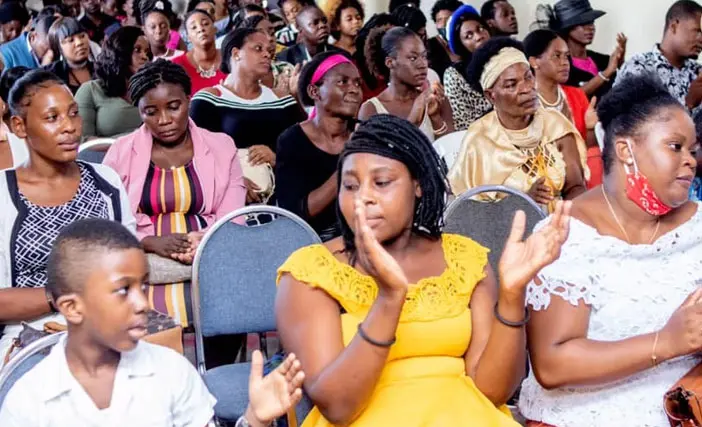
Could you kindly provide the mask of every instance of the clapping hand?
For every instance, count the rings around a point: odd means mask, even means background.
[[[263,377],[263,357],[260,351],[253,351],[252,362],[249,384],[249,405],[246,411],[245,418],[252,427],[267,426],[277,418],[284,415],[302,399],[302,386],[305,376],[299,361],[293,353],[289,354],[283,363],[267,376]]]
[[[626,51],[627,47],[628,39],[623,33],[618,33],[617,36],[617,46],[619,49],[620,54],[621,52],[618,68],[622,65],[626,56]]]
[[[523,241],[526,225],[526,214],[522,211],[518,211],[515,215],[512,226],[511,232],[508,238],[499,263],[500,285],[503,291],[513,294],[521,294],[529,283],[538,273],[544,267],[555,261],[560,255],[561,248],[567,239],[569,232],[571,201],[558,201],[554,212],[548,220],[548,224]]]
[[[437,82],[433,82],[429,90],[429,94],[427,100],[427,112],[430,117],[434,117],[438,115],[440,119],[441,106],[445,98],[444,90],[441,84]]]
[[[587,110],[585,114],[585,122],[587,130],[594,130],[599,120],[596,107],[597,103],[597,97],[593,96],[591,100]]]
[[[402,269],[395,259],[386,251],[376,237],[367,222],[365,208],[361,200],[358,197],[355,201],[354,227],[355,237],[355,243],[358,260],[365,272],[375,279],[380,293],[393,296],[401,295],[403,298],[408,288],[408,280]]]

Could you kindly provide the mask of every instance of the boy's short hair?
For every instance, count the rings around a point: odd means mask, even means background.
[[[102,219],[85,219],[74,222],[62,229],[55,242],[50,253],[47,266],[47,291],[55,301],[60,297],[70,293],[81,292],[87,277],[90,273],[90,266],[100,254],[109,251],[120,251],[132,249],[142,249],[140,242],[128,229],[118,222]]]

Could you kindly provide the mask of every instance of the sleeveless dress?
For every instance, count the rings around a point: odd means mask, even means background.
[[[428,114],[427,109],[425,109],[425,113],[422,122],[419,126],[419,128],[429,139],[432,143],[434,140],[434,130],[432,125],[431,120]],[[383,104],[377,97],[370,98],[368,101],[375,107],[377,114],[390,114]]]
[[[400,426],[406,427],[445,426],[518,427],[505,406],[500,411],[478,389],[471,378],[466,375],[464,356],[470,343],[472,327],[469,305],[474,288],[484,277],[488,250],[470,239],[456,235],[444,234],[441,240],[447,268],[440,276],[426,278],[410,286],[396,332],[397,341],[390,351],[387,362],[365,409],[350,426],[357,427]],[[358,324],[364,320],[377,295],[377,286],[372,278],[341,262],[324,245],[312,245],[296,251],[278,270],[278,281],[285,272],[314,288],[322,289],[338,302],[345,311],[341,316],[344,345],[349,344],[356,334]],[[328,427],[332,426],[315,407],[303,423],[303,427]]]
[[[201,215],[204,205],[204,198],[199,179],[192,161],[183,166],[169,169],[162,169],[151,162],[146,177],[140,203],[139,210],[150,217],[155,229],[155,236],[165,236],[175,233],[185,233],[202,230],[207,227],[206,220]],[[190,281],[170,284],[148,286],[148,299],[151,308],[162,313],[166,313],[185,328],[192,318],[192,307],[190,299]]]

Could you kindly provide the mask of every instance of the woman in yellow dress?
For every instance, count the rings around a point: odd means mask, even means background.
[[[519,427],[504,405],[523,377],[525,365],[525,287],[540,269],[557,258],[569,228],[569,204],[560,203],[549,225],[523,242],[525,215],[518,212],[499,267],[500,287],[487,261],[487,250],[468,238],[442,233],[442,217],[448,189],[445,167],[422,132],[406,120],[390,115],[375,115],[359,126],[340,157],[338,177],[338,199],[342,237],[298,250],[279,269],[279,287],[275,309],[279,334],[285,349],[296,354],[306,372],[305,389],[315,405],[302,427],[319,427],[337,425],[360,427],[401,426],[405,427],[444,426]]]
[[[494,110],[472,124],[464,138],[459,154],[449,174],[450,183],[456,196],[474,187],[486,185],[503,185],[529,194],[536,202],[545,206],[552,212],[558,199],[572,199],[586,191],[585,179],[590,177],[586,164],[586,145],[573,123],[560,112],[542,108],[539,103],[535,79],[520,42],[507,38],[492,38],[474,52],[467,74],[474,80],[469,83],[493,104]],[[479,198],[486,201],[494,201],[500,194],[485,193]]]

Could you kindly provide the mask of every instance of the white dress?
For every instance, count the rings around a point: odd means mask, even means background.
[[[698,210],[688,222],[661,237],[651,245],[632,245],[610,236],[602,236],[593,228],[575,219],[571,219],[571,230],[558,261],[542,270],[539,276],[543,284],[538,286],[531,282],[527,291],[527,303],[537,311],[547,309],[554,295],[574,305],[582,301],[592,307],[587,338],[599,341],[616,341],[660,330],[689,294],[702,284],[702,209]],[[688,356],[669,361],[626,378],[606,385],[545,390],[536,380],[532,370],[523,384],[519,402],[519,410],[529,420],[539,421],[559,427],[627,426],[646,427],[669,427],[662,405],[664,393],[702,359],[698,356]]]

